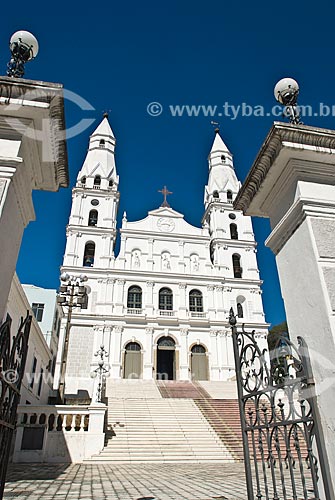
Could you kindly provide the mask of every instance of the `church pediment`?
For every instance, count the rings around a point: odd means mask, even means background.
[[[144,233],[171,233],[201,236],[203,230],[188,223],[184,220],[184,215],[176,211],[169,207],[159,207],[159,208],[149,212],[147,217],[141,220],[132,222],[126,222],[122,227],[122,233],[128,230]]]
[[[184,218],[184,215],[176,211],[170,207],[159,207],[159,208],[148,212],[148,215],[151,216],[167,217],[180,218]]]

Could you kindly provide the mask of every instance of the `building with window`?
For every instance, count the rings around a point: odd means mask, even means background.
[[[121,241],[119,254],[115,255],[114,250],[117,234],[117,217],[119,201],[118,178],[115,161],[115,137],[105,116],[102,122],[90,137],[88,152],[73,190],[73,201],[67,232],[67,240],[62,270],[72,275],[87,274],[88,305],[86,309],[74,309],[71,320],[65,382],[66,392],[71,393],[85,389],[92,395],[94,385],[89,373],[97,367],[96,351],[102,343],[110,355],[108,361],[113,379],[134,378],[149,380],[161,379],[226,381],[234,378],[234,361],[230,328],[228,322],[229,311],[232,306],[240,322],[257,331],[260,342],[266,342],[267,326],[265,321],[261,297],[261,285],[256,256],[256,248],[251,219],[233,208],[233,201],[240,187],[234,168],[232,156],[217,130],[208,159],[209,175],[204,198],[204,214],[201,227],[195,227],[186,222],[183,215],[169,206],[165,199],[161,206],[152,210],[142,221],[128,221],[125,213],[119,230]],[[60,346],[57,362],[56,386],[60,371],[66,324],[65,318],[61,327]]]
[[[33,311],[25,292],[26,286],[22,286],[16,274],[14,274],[6,309],[6,316],[9,315],[12,321],[11,328],[11,335],[14,336],[19,328],[21,318],[25,318],[28,310],[33,317],[31,326],[29,338],[27,358],[25,368],[25,372],[22,381],[20,403],[23,404],[42,405],[47,403],[53,387],[53,378],[54,360],[57,348],[52,352],[48,343],[45,335],[41,328],[41,322],[39,319],[39,315],[42,308],[38,308]]]
[[[47,289],[29,284],[23,284],[22,287],[31,307],[33,315],[38,323],[42,333],[51,352],[52,356],[52,367],[51,372],[54,373],[55,368],[61,322],[63,315],[62,308],[57,304],[56,299],[57,291],[53,289]]]

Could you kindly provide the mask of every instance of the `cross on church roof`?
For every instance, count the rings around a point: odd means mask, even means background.
[[[220,127],[220,126],[219,122],[213,121],[211,121],[211,125],[215,127],[214,129],[215,133],[219,133]]]
[[[164,188],[162,190],[158,190],[158,192],[162,193],[164,197],[163,204],[162,202],[161,207],[170,207],[170,206],[166,199],[167,195],[172,194],[174,193],[169,191],[168,191],[165,185]]]

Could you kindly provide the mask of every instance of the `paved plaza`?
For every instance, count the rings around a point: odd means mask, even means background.
[[[10,466],[7,477],[4,499],[56,500],[151,500],[246,500],[247,496],[245,486],[243,464],[212,464],[155,464],[127,465],[97,464],[83,465],[75,464],[67,465],[19,464]]]

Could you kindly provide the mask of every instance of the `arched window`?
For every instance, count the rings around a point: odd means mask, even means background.
[[[127,304],[127,308],[136,309],[141,309],[142,307],[142,289],[138,286],[131,286],[128,290]]]
[[[81,179],[81,184],[84,185],[86,184],[86,176],[83,176]]]
[[[219,199],[219,194],[217,190],[216,189],[213,193],[213,198],[218,199]]]
[[[232,203],[233,201],[233,195],[232,191],[228,190],[227,193],[227,201],[228,203]]]
[[[240,261],[241,259],[240,255],[236,254],[233,254],[232,258],[233,264],[233,269],[234,277],[237,278],[242,278],[242,270]]]
[[[173,294],[171,289],[167,288],[161,288],[159,292],[159,309],[162,310],[173,310]]]
[[[125,346],[125,350],[128,351],[141,351],[141,346],[136,342],[130,342]]]
[[[113,187],[114,184],[113,180],[109,180],[109,187]]]
[[[104,139],[100,139],[99,146],[100,147],[104,148],[105,146],[105,140]]]
[[[94,263],[95,248],[95,244],[92,242],[87,242],[85,246],[83,264],[83,266],[88,267],[92,267]]]
[[[231,239],[238,240],[238,232],[237,225],[233,223],[231,224],[230,225],[230,231]]]
[[[94,187],[99,188],[100,188],[101,182],[101,177],[100,175],[96,175],[94,179]]]
[[[204,354],[206,353],[206,349],[203,347],[205,346],[203,346],[199,344],[200,345],[196,344],[198,345],[194,345],[191,350],[192,353],[200,354]]]
[[[89,213],[88,226],[96,226],[98,221],[98,211],[96,210],[91,210]]]
[[[160,347],[170,348],[174,348],[175,346],[175,342],[172,337],[166,336],[168,337],[163,336],[165,337],[160,337],[157,343],[157,345],[160,349]]]
[[[237,314],[238,318],[243,318],[243,307],[241,303],[237,303]]]
[[[198,290],[195,289],[190,291],[189,296],[189,307],[190,311],[197,312],[203,312],[203,298],[202,293]]]

